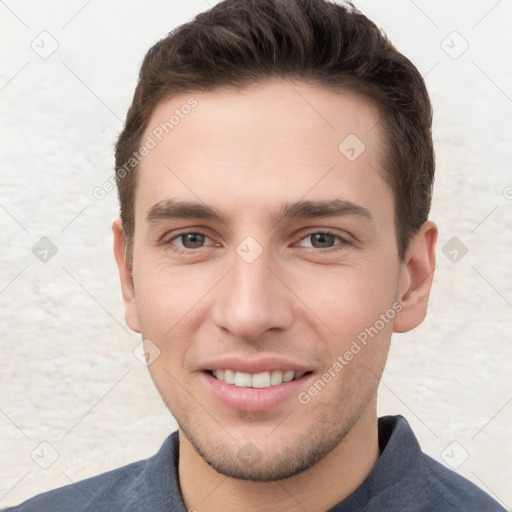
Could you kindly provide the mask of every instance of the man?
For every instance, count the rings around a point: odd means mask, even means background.
[[[423,454],[404,417],[376,417],[377,390],[393,332],[408,332],[424,320],[434,270],[437,227],[428,218],[434,174],[430,101],[421,75],[407,58],[400,54],[372,23],[354,8],[318,0],[226,0],[187,23],[151,48],[143,62],[134,98],[116,148],[116,174],[122,214],[113,224],[115,254],[119,269],[128,325],[144,339],[151,376],[179,426],[153,458],[35,497],[12,511],[224,511],[399,511],[496,511],[505,510],[478,488]]]

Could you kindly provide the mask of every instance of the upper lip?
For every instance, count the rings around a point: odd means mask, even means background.
[[[278,356],[261,356],[257,358],[243,358],[239,356],[224,356],[207,362],[204,366],[202,370],[216,370],[218,369],[231,370],[253,374],[263,373],[261,372],[276,370],[302,372],[312,371],[310,367],[300,363]]]

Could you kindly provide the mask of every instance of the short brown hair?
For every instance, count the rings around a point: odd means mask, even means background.
[[[137,167],[128,173],[126,164],[140,148],[143,136],[155,107],[160,101],[181,93],[212,90],[218,87],[230,86],[240,88],[274,78],[290,78],[336,90],[342,88],[361,94],[375,102],[379,109],[383,124],[383,141],[386,149],[383,163],[387,179],[394,191],[395,207],[395,227],[399,257],[403,259],[411,239],[427,219],[430,209],[435,163],[431,130],[432,122],[432,108],[423,78],[412,62],[399,52],[377,26],[350,3],[340,5],[324,0],[225,0],[172,31],[150,49],[143,60],[133,100],[115,150],[116,179],[126,242],[126,258],[131,263],[133,242],[135,207],[134,202],[137,179]]]

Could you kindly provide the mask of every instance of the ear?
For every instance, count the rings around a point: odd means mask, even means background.
[[[112,228],[114,236],[114,253],[118,268],[120,277],[123,298],[125,310],[125,319],[129,327],[134,331],[140,333],[141,331],[137,311],[137,306],[135,296],[134,282],[132,275],[132,266],[126,261],[125,252],[125,238],[121,218],[116,218],[113,223]]]
[[[399,288],[399,298],[402,308],[395,318],[394,323],[394,333],[406,332],[420,325],[426,316],[429,294],[433,280],[435,265],[435,249],[438,232],[437,226],[431,221],[426,221],[420,230],[411,241],[401,269]]]

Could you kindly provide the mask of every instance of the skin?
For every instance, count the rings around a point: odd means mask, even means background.
[[[149,366],[154,383],[179,424],[180,442],[179,477],[185,505],[196,510],[324,511],[344,499],[364,481],[379,456],[376,405],[377,390],[393,332],[405,332],[419,325],[425,316],[435,263],[436,225],[428,220],[411,242],[405,260],[399,260],[394,225],[394,197],[380,164],[383,152],[378,110],[369,100],[349,92],[335,92],[302,83],[276,80],[235,91],[224,89],[193,94],[199,104],[141,161],[137,185],[133,262],[126,262],[124,235],[120,218],[114,222],[114,250],[119,269],[128,325],[159,348],[160,356]],[[294,396],[266,412],[237,411],[218,401],[204,384],[204,365],[226,354],[249,360],[269,355],[299,363],[312,372],[301,381],[300,391],[307,391],[350,347],[357,335],[374,323],[395,304],[402,308],[340,372],[305,405]],[[346,200],[368,211],[371,218],[356,214],[283,218],[276,214],[284,202]],[[218,209],[223,219],[171,217],[148,223],[147,213],[155,204],[169,199],[197,203]],[[146,136],[192,96],[180,95],[161,102],[153,113]],[[350,162],[337,148],[349,134],[356,134],[366,148],[356,160]],[[258,243],[262,253],[249,264],[235,250],[249,235]],[[180,233],[205,233],[195,247]],[[327,231],[334,237],[312,236]]]

